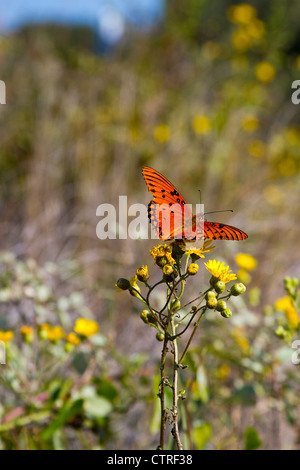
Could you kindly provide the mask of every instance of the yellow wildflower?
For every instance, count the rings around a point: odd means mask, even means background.
[[[47,332],[47,338],[51,341],[57,341],[65,336],[65,334],[61,326],[57,325],[59,326],[50,327],[50,328]]]
[[[263,157],[265,153],[265,145],[262,141],[257,139],[258,140],[254,140],[249,144],[248,149],[249,153],[253,156],[259,158]]]
[[[255,131],[258,127],[259,126],[259,122],[256,116],[252,114],[248,114],[242,117],[242,128],[247,132],[251,132]]]
[[[146,265],[142,265],[141,267],[137,269],[136,274],[137,278],[142,282],[145,282],[149,279],[148,268]]]
[[[291,326],[296,327],[294,328],[298,327],[299,323],[299,317],[296,309],[291,298],[289,296],[285,296],[280,298],[276,301],[274,305],[277,310],[283,310],[285,314],[287,319]]]
[[[156,263],[158,259],[166,257],[166,263],[164,264],[173,264],[176,262],[175,261],[172,256],[172,251],[171,247],[165,244],[166,245],[159,245],[155,247],[153,247],[150,251],[151,256],[155,259]]]
[[[65,338],[66,342],[67,342],[73,345],[79,345],[81,342],[80,338],[73,332],[70,332]]]
[[[217,377],[222,380],[225,380],[228,376],[229,375],[231,370],[229,365],[225,364],[223,364],[218,368],[217,373]]]
[[[208,262],[204,264],[207,270],[211,273],[213,277],[225,283],[227,283],[233,280],[237,279],[236,274],[232,273],[228,266],[225,267],[225,263],[223,262],[218,261],[214,260],[209,260]]]
[[[6,343],[11,340],[14,336],[14,335],[13,331],[4,331],[0,330],[0,341],[4,341],[2,342]]]
[[[252,22],[256,17],[257,16],[257,12],[255,8],[253,6],[246,3],[241,3],[241,4],[230,6],[227,10],[227,16],[230,21],[237,24],[248,24]]]
[[[87,337],[91,336],[95,334],[99,331],[99,326],[97,322],[93,320],[89,320],[84,318],[80,318],[78,319],[77,319],[74,327],[74,331],[80,335],[83,336]]]
[[[238,253],[235,258],[235,260],[239,268],[243,269],[247,271],[251,271],[255,269],[257,265],[257,260],[251,255],[244,253]]]
[[[170,140],[171,136],[171,132],[169,126],[165,125],[166,124],[161,124],[156,127],[154,131],[154,137],[156,141],[163,144],[168,142]]]
[[[199,266],[195,263],[191,263],[188,267],[187,271],[189,275],[194,275],[198,272],[199,268]]]
[[[26,325],[22,327],[21,326],[20,331],[21,335],[23,336],[26,342],[30,343],[33,341],[34,335],[34,331],[32,327]]]
[[[262,61],[264,62],[261,62],[256,65],[255,72],[256,78],[260,81],[264,83],[268,83],[272,81],[275,77],[276,73],[276,70],[274,66],[270,63],[266,61]]]
[[[195,115],[192,121],[192,126],[195,132],[199,134],[208,134],[211,130],[212,125],[211,124],[211,120],[207,117],[203,115]]]
[[[200,258],[204,258],[204,257],[203,253],[212,251],[215,247],[215,245],[213,245],[211,240],[206,240],[203,244],[202,248],[198,249],[196,248],[192,248],[187,250],[186,251],[185,246],[182,248],[186,255],[192,255],[194,254],[200,257]]]

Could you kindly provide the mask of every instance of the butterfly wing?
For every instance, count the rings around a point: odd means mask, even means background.
[[[149,190],[155,198],[148,204],[148,216],[154,231],[159,238],[163,240],[183,239],[184,240],[200,239],[225,240],[243,240],[248,238],[247,234],[238,228],[224,224],[204,221],[204,231],[203,224],[196,224],[197,218],[192,213],[182,196],[170,181],[157,171],[149,167],[143,167],[143,175]],[[172,206],[170,214],[168,209]]]
[[[228,225],[219,223],[209,222],[204,222],[204,228],[205,238],[216,240],[243,240],[248,238],[247,234],[241,230],[235,227]]]
[[[182,228],[191,225],[192,221],[192,212],[186,204],[185,200],[170,181],[157,171],[149,167],[143,167],[143,175],[149,190],[155,198],[148,204],[148,216],[154,231],[159,238],[163,240],[170,240],[175,238],[180,239],[186,238]],[[187,218],[191,221],[189,225],[183,223]]]

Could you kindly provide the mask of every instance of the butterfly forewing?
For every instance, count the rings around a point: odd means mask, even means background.
[[[148,204],[148,215],[154,231],[159,238],[163,240],[181,239],[182,240],[204,239],[223,240],[242,240],[248,238],[247,234],[235,227],[228,225],[219,223],[209,222],[200,223],[198,218],[192,214],[192,210],[181,195],[170,181],[157,171],[149,167],[143,167],[143,175],[149,190],[155,198]]]

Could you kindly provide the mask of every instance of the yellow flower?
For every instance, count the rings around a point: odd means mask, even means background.
[[[166,245],[159,245],[157,246],[152,248],[150,251],[151,256],[156,260],[154,261],[156,261],[161,258],[166,258],[166,263],[164,264],[173,264],[176,262],[175,261],[172,256],[172,250],[170,246]]]
[[[231,371],[230,366],[227,365],[227,364],[223,364],[218,368],[217,373],[217,377],[222,380],[225,380],[227,378]]]
[[[195,115],[192,121],[192,126],[195,132],[199,134],[208,134],[211,130],[212,125],[211,124],[211,120],[207,117],[203,115]]]
[[[141,267],[137,269],[136,274],[137,278],[142,282],[145,282],[149,279],[148,268],[146,265],[142,265]]]
[[[14,336],[14,335],[13,331],[4,331],[0,330],[0,341],[4,341],[2,342],[6,343],[11,340]]]
[[[89,320],[84,318],[80,318],[78,319],[77,319],[74,327],[74,331],[80,335],[83,336],[87,337],[91,336],[95,334],[99,331],[99,326],[97,322],[93,320]]]
[[[186,255],[192,255],[194,254],[200,257],[201,258],[205,258],[205,255],[204,257],[203,253],[212,251],[215,247],[216,246],[212,245],[212,241],[210,240],[208,240],[204,242],[202,248],[198,249],[197,248],[185,249],[185,246],[182,248]]]
[[[65,334],[61,326],[57,325],[59,326],[50,327],[50,328],[47,332],[47,338],[51,341],[57,341],[65,336]]]
[[[270,63],[266,61],[262,61],[264,62],[261,62],[256,65],[255,72],[256,78],[260,81],[264,83],[268,83],[272,81],[275,77],[276,73],[276,70],[274,66]]]
[[[292,299],[288,296],[285,296],[280,298],[276,301],[274,305],[277,310],[283,310],[285,314],[288,321],[292,327],[298,327],[299,323],[299,317],[296,308],[294,307]]]
[[[39,337],[44,340],[48,339],[48,332],[50,331],[51,327],[48,323],[44,323],[40,325],[39,326]]]
[[[187,271],[189,275],[194,275],[198,272],[199,268],[199,266],[195,263],[191,263],[188,267]]]
[[[247,271],[251,271],[255,269],[257,265],[257,260],[251,255],[244,253],[238,253],[235,258],[235,260],[239,268],[243,269]]]
[[[251,37],[244,28],[238,28],[237,30],[232,33],[231,40],[233,46],[237,51],[244,52],[248,50],[252,46],[253,42],[252,38]]]
[[[154,137],[156,141],[163,144],[168,142],[170,140],[171,136],[171,132],[169,126],[165,125],[166,124],[161,124],[156,127],[154,131]]]
[[[204,264],[207,270],[217,279],[226,283],[231,281],[237,279],[236,274],[232,273],[228,266],[225,267],[225,263],[223,262],[218,261],[214,260],[209,260],[208,262]]]
[[[255,130],[258,128],[259,122],[255,115],[250,114],[246,114],[248,115],[243,116],[242,121],[242,127],[245,131],[250,132],[256,131]]]
[[[79,345],[81,342],[80,338],[73,332],[70,332],[65,338],[66,342],[67,342],[73,345]]]
[[[237,24],[248,24],[253,21],[256,17],[257,16],[257,12],[255,8],[253,6],[246,3],[240,3],[242,4],[230,6],[227,10],[227,16],[230,21]]]
[[[21,327],[20,329],[20,333],[23,335],[29,335],[33,333],[33,328],[29,326],[26,325],[26,326]]]
[[[33,341],[34,335],[34,331],[32,327],[26,325],[20,328],[20,332],[24,338],[26,342],[30,343]]]
[[[254,140],[249,144],[248,149],[249,153],[253,156],[259,158],[263,157],[265,153],[265,145],[262,141],[257,139],[258,140]]]

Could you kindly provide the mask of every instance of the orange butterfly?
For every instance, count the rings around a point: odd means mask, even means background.
[[[175,239],[184,240],[206,239],[221,240],[243,240],[248,238],[248,235],[238,228],[224,224],[205,221],[199,224],[199,219],[194,215],[182,196],[168,179],[155,170],[149,167],[143,167],[143,175],[149,190],[153,194],[154,198],[148,205],[148,215],[154,231],[159,238],[163,240],[171,240]]]

